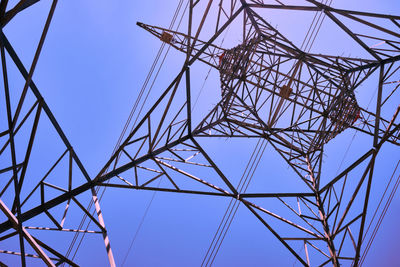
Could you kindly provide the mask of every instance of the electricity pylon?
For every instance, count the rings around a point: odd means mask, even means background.
[[[8,217],[0,226],[3,239],[19,235],[22,263],[25,259],[24,238],[33,247],[38,255],[49,265],[59,261],[74,265],[69,259],[31,235],[25,222],[38,216],[46,216],[54,225],[52,230],[64,231],[64,215],[59,222],[49,211],[66,203],[65,214],[73,202],[101,230],[93,231],[103,234],[111,266],[114,261],[94,188],[99,186],[161,191],[233,198],[241,203],[304,265],[351,264],[358,266],[362,249],[370,193],[376,159],[384,144],[400,146],[399,102],[392,98],[398,87],[394,77],[399,74],[400,46],[400,16],[388,15],[338,9],[310,0],[303,5],[286,5],[281,2],[257,0],[223,1],[218,5],[214,31],[201,41],[213,4],[212,0],[202,9],[197,1],[189,0],[187,32],[180,32],[141,23],[137,24],[168,45],[182,52],[185,58],[180,71],[159,98],[129,134],[96,177],[90,178],[48,108],[32,80],[36,57],[29,72],[24,68],[4,34],[2,34],[2,60],[6,104],[10,102],[7,83],[5,49],[27,82],[17,102],[22,104],[29,87],[36,98],[24,118],[29,118],[32,111],[36,113],[24,160],[19,162],[14,155],[14,136],[25,120],[18,123],[20,107],[14,112],[7,106],[8,126],[2,135],[11,154],[7,154],[9,165],[0,171],[12,176],[4,190],[14,192],[11,204],[1,203],[3,213]],[[251,138],[263,140],[271,145],[293,171],[293,179],[303,184],[305,189],[298,192],[285,191],[248,193],[234,185],[233,178],[225,174],[207,150],[204,140],[210,138]],[[311,53],[305,49],[301,49],[275,28],[268,23],[261,13],[272,9],[307,12],[321,12],[355,43],[368,56],[356,58]],[[54,167],[49,170],[28,195],[22,196],[21,191],[35,133],[42,109],[46,114],[66,148],[53,166],[69,155],[65,181],[49,182],[48,178]],[[350,164],[339,174],[331,177],[322,173],[325,147],[336,138],[351,129],[369,137],[370,142],[357,160]],[[194,64],[207,64],[219,73],[220,83],[213,86],[220,88],[220,100],[198,123],[193,124],[192,103],[192,78],[191,69]],[[376,72],[378,90],[372,111],[360,104],[355,90]],[[216,44],[216,40],[233,24],[242,26],[237,33],[242,40],[234,46],[225,48]],[[95,218],[78,200],[76,196],[87,193],[94,201],[99,218]],[[72,165],[77,166],[84,179],[77,185],[72,182]],[[195,27],[194,14],[200,13],[201,20]],[[300,242],[305,247],[302,253],[295,250]],[[387,118],[382,117],[384,109],[394,115]],[[39,204],[34,204],[32,196],[38,194]],[[159,187],[153,186],[154,182],[162,180]],[[377,41],[382,42],[378,47],[370,44]],[[357,34],[351,23],[357,23],[357,30]],[[8,186],[13,183],[15,190]],[[288,210],[279,214],[280,209]]]

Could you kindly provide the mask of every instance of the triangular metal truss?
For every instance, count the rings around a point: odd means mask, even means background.
[[[358,265],[361,250],[375,161],[383,143],[400,146],[400,126],[397,107],[392,118],[383,118],[381,114],[386,103],[390,102],[399,86],[390,82],[400,73],[400,16],[396,16],[338,9],[310,0],[305,1],[303,5],[289,5],[279,1],[222,1],[218,6],[215,30],[206,40],[199,39],[212,4],[211,0],[204,10],[201,22],[196,26],[192,14],[199,11],[199,1],[189,0],[188,32],[179,32],[156,26],[138,23],[145,30],[185,55],[182,69],[147,113],[128,135],[96,177],[90,178],[32,79],[35,68],[57,1],[53,1],[33,62],[27,71],[3,32],[0,37],[3,74],[4,103],[2,114],[7,126],[0,130],[0,157],[4,158],[0,171],[1,176],[8,177],[0,192],[0,208],[6,219],[0,223],[0,241],[19,236],[21,251],[13,252],[4,250],[0,252],[19,254],[23,265],[27,256],[41,258],[47,265],[76,264],[29,232],[35,230],[82,232],[102,234],[111,266],[115,265],[106,229],[95,190],[98,186],[195,194],[224,196],[240,201],[303,265],[348,264]],[[263,140],[272,146],[293,171],[294,178],[304,183],[306,190],[298,193],[272,192],[247,193],[219,168],[201,140],[208,138],[254,138]],[[322,12],[370,56],[363,59],[310,53],[299,48],[264,19],[260,11],[267,9],[310,12]],[[325,145],[349,128],[371,137],[371,144],[362,156],[329,181],[321,173]],[[213,67],[220,77],[219,89],[221,97],[210,111],[195,126],[192,120],[191,65],[203,63]],[[50,165],[44,160],[40,165],[43,175],[30,190],[23,190],[29,171],[29,161],[37,130],[43,119],[53,129],[62,149],[55,152]],[[378,91],[374,112],[358,103],[355,92],[374,72],[379,72]],[[214,42],[235,21],[242,22],[242,42],[233,47],[221,47]],[[21,11],[37,1],[20,1],[16,6],[7,10],[6,1],[1,1],[0,10],[2,28]],[[95,230],[83,230],[76,225],[66,228],[64,223],[72,208],[77,209],[75,216],[83,215],[92,220]],[[24,86],[21,92],[8,85],[7,70],[12,63],[16,66],[24,80]],[[94,215],[77,199],[78,195],[86,196],[95,206],[98,215]],[[31,220],[39,216],[46,216],[50,226],[30,226]],[[26,147],[16,150],[15,145],[18,133],[24,130],[31,134],[17,140]],[[37,254],[26,253],[25,239]],[[305,246],[302,254],[294,250],[299,242]],[[53,214],[61,206],[62,215],[59,219]],[[10,90],[16,90],[18,98],[12,100]],[[360,24],[356,28],[362,32],[353,32],[352,23]],[[382,42],[383,46],[371,46],[376,41]],[[283,216],[279,214],[280,209],[287,209]],[[371,28],[376,35],[367,35]],[[388,23],[395,28],[386,28]]]

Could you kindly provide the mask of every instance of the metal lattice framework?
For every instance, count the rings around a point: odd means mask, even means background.
[[[20,251],[2,250],[2,253],[21,255],[21,264],[25,265],[25,257],[39,257],[49,266],[65,263],[76,266],[68,257],[32,234],[33,230],[102,234],[106,246],[110,265],[115,266],[114,260],[96,192],[97,186],[160,191],[227,197],[239,202],[245,207],[304,265],[347,264],[359,264],[375,162],[383,144],[398,146],[400,141],[399,107],[393,96],[400,85],[393,80],[398,79],[400,70],[400,16],[336,9],[313,0],[302,6],[286,5],[278,1],[259,0],[223,1],[218,5],[215,28],[206,40],[199,39],[213,4],[212,0],[201,10],[198,1],[189,0],[187,32],[179,32],[160,27],[138,23],[138,25],[168,45],[183,53],[185,59],[180,71],[147,113],[124,140],[96,177],[92,178],[88,174],[36,86],[32,78],[57,2],[53,1],[32,63],[29,69],[24,66],[5,34],[1,32],[1,51],[4,97],[1,104],[2,128],[0,132],[0,148],[2,185],[0,195],[0,206],[4,218],[0,224],[1,242],[18,237]],[[247,193],[243,186],[234,186],[233,180],[222,171],[202,143],[205,138],[256,138],[271,145],[293,171],[293,178],[305,185],[306,190],[301,192],[271,192]],[[280,10],[310,12],[322,12],[366,54],[365,58],[353,58],[334,55],[313,54],[298,47],[268,23],[262,14],[267,10]],[[371,137],[370,142],[361,156],[332,179],[322,174],[324,147],[349,128]],[[191,70],[193,64],[208,64],[219,74],[221,99],[197,124],[192,121]],[[31,152],[37,136],[37,128],[42,122],[54,131],[55,140],[63,149],[54,152],[51,165],[43,164],[42,175],[33,185],[28,176],[39,176],[29,171]],[[358,103],[355,91],[374,73],[379,73],[377,97],[372,111]],[[233,23],[240,23],[241,44],[226,48],[216,45],[216,41]],[[15,7],[7,9],[7,1],[1,1],[0,10],[2,28],[21,11],[38,1],[21,0]],[[16,66],[25,84],[20,92],[10,87],[8,79],[10,65]],[[66,217],[87,216],[95,229],[84,230],[77,224],[65,227]],[[36,217],[48,222],[51,226],[28,226]],[[96,216],[82,204],[82,200],[91,200],[95,207]],[[352,31],[351,23],[357,23],[365,32],[374,31],[372,35]],[[380,114],[387,106],[393,116],[385,118]],[[277,204],[289,211],[281,215],[275,208]],[[299,253],[294,247],[299,243],[304,245],[304,253]],[[194,14],[201,14],[201,20],[195,27]],[[157,187],[152,185],[163,178],[164,183]],[[378,41],[383,44],[375,47],[370,44]],[[19,136],[22,131],[30,133]]]

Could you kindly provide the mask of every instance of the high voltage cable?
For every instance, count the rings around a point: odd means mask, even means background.
[[[379,229],[390,205],[397,190],[400,182],[400,173],[399,176],[396,181],[388,198],[376,224],[365,249],[361,257],[360,261],[360,265],[362,265],[376,236],[377,232]],[[400,163],[400,160],[399,160],[387,185],[379,203],[376,209],[369,225],[363,238],[362,242],[364,242],[364,240],[368,233],[371,225],[378,211],[383,200],[395,174]]]
[[[158,53],[149,73],[142,88],[136,101],[133,107],[126,123],[114,149],[113,153],[115,153],[119,146],[122,141],[123,137],[124,136],[133,116],[136,111],[145,90],[156,66],[159,59],[164,48],[165,44],[163,43],[160,48],[159,53]],[[137,115],[132,129],[136,123],[139,117],[144,105],[157,77],[162,65],[164,62],[165,58],[168,53],[170,47],[168,47],[167,53],[166,53],[162,62],[159,68],[148,92]],[[177,11],[174,16],[173,21],[170,26],[170,30],[175,20],[183,2],[182,0],[178,5]],[[316,24],[313,29],[311,33],[310,38],[307,43],[306,46],[308,45],[314,32],[316,28],[317,24]],[[77,251],[85,235],[83,235],[75,252],[74,257],[75,257]],[[105,190],[104,188],[99,200],[101,200]],[[315,40],[315,36],[310,45],[310,50],[312,45]],[[317,23],[318,23],[321,16],[321,14],[318,18]],[[76,240],[75,237],[72,245],[72,247]],[[152,201],[150,201],[148,208],[150,207]],[[202,90],[201,89],[197,98],[198,98]],[[217,253],[218,251],[221,244],[218,246]],[[181,20],[182,20],[184,14],[183,12]],[[216,253],[213,258],[213,260],[215,259]],[[230,224],[232,220],[231,220],[228,227],[229,229]],[[237,207],[234,213],[236,214]],[[317,31],[318,34],[320,26]],[[204,89],[204,83],[202,87]],[[96,191],[98,193],[98,187]],[[90,207],[93,205],[90,203]],[[76,234],[77,237],[80,234]],[[68,256],[70,252],[70,248],[68,254]],[[154,194],[153,196],[152,200],[154,198]],[[147,209],[145,214],[147,214]],[[88,227],[90,223],[89,220]],[[142,224],[138,227],[140,228]],[[226,234],[225,231],[224,238]],[[208,76],[207,74],[206,80]],[[310,33],[310,28],[309,31]],[[260,157],[261,159],[261,154]]]
[[[229,220],[230,215],[231,217],[232,208],[231,210],[229,216],[228,214],[228,219],[226,219],[228,212],[232,205],[232,203],[236,204],[236,200],[234,203],[234,199],[231,199],[231,200],[220,223],[214,236],[203,260],[201,266],[207,265],[215,249],[216,243],[219,242],[220,236],[221,238],[222,233],[219,233],[221,229],[222,224],[225,220]],[[244,171],[238,185],[238,187],[240,186],[243,179],[252,161],[258,146],[259,146],[260,140],[261,139],[259,139],[254,150],[253,151]],[[217,241],[214,240],[218,239],[217,240]]]
[[[157,64],[165,46],[163,42],[148,74],[136,101],[133,107],[126,123],[120,136],[114,149],[112,155],[116,152],[122,140],[123,136],[124,136],[133,116],[137,109],[138,104],[139,104],[144,92]],[[176,10],[173,18],[170,25],[169,29],[171,29],[175,23],[177,16],[178,15],[183,2],[183,0],[180,1]],[[78,231],[74,237],[66,254],[67,258],[71,252],[74,245],[80,233]],[[80,241],[75,251],[74,255],[72,259],[73,260],[85,236],[85,233],[83,233]],[[155,80],[161,68],[168,53],[170,47],[168,47],[167,51],[159,68],[157,74],[154,79]],[[83,225],[87,218],[87,215],[85,214],[78,229],[82,229]],[[144,101],[140,110],[142,109],[154,83],[154,80],[149,90]],[[101,200],[105,192],[106,188],[103,188],[99,201]],[[93,200],[91,200],[87,210],[90,210],[93,204]],[[85,229],[87,230],[91,222],[90,219]],[[96,187],[96,195],[99,191],[100,187]],[[183,13],[180,21],[178,27],[179,27],[183,17]],[[137,116],[137,118],[140,114],[140,111]],[[136,124],[137,119],[136,117],[135,124]]]
[[[151,199],[148,204],[136,231],[133,237],[127,252],[126,253],[124,260],[121,266],[123,266],[124,265],[136,239],[141,229],[149,210],[158,191],[154,191]],[[170,47],[171,46],[169,46],[160,66],[152,83],[149,92],[148,92],[139,112],[137,115],[134,125],[135,125],[146,101],[151,89],[152,89],[155,81],[158,76],[159,73],[167,55],[169,51]],[[177,26],[176,30],[178,30],[180,26],[185,13],[189,3],[189,1],[188,1],[183,12],[179,22]],[[178,14],[181,8],[183,1],[184,0],[181,0],[177,9],[178,10],[176,14]],[[162,176],[159,180],[157,187],[158,188],[161,182]],[[133,130],[133,125],[132,128],[131,133]],[[173,23],[170,27],[172,28]]]
[[[158,44],[159,50],[154,50],[144,76],[138,87],[132,89],[136,96],[127,107],[127,122],[121,124],[120,134],[114,148],[110,159],[99,173],[95,173],[94,177],[88,175],[83,164],[73,150],[63,131],[33,82],[31,84],[34,103],[32,107],[28,106],[29,110],[19,124],[17,120],[19,107],[12,121],[12,111],[8,107],[9,122],[4,131],[0,133],[0,137],[5,136],[6,143],[3,148],[7,163],[1,171],[8,181],[11,168],[15,172],[0,194],[12,195],[2,204],[2,211],[9,219],[1,223],[1,229],[4,233],[0,240],[10,239],[11,244],[18,233],[11,228],[21,228],[24,223],[29,223],[33,218],[38,218],[37,222],[41,225],[41,218],[46,214],[56,227],[26,226],[27,231],[45,230],[44,237],[51,230],[75,232],[67,242],[67,258],[57,252],[58,248],[53,248],[25,232],[24,237],[31,245],[30,249],[37,254],[25,253],[25,247],[22,235],[19,235],[20,241],[20,251],[0,251],[9,254],[20,254],[22,265],[25,266],[25,257],[41,258],[46,264],[69,265],[75,265],[69,258],[75,259],[78,251],[82,254],[81,244],[85,245],[84,240],[86,233],[95,232],[103,235],[110,264],[115,265],[114,259],[108,239],[106,226],[102,222],[101,212],[97,196],[101,202],[108,186],[155,190],[152,194],[148,194],[148,199],[136,196],[142,203],[143,212],[137,214],[137,222],[136,227],[129,227],[127,234],[133,236],[132,240],[128,237],[124,239],[125,243],[124,250],[128,250],[126,255],[118,253],[123,265],[133,257],[130,253],[132,248],[135,258],[139,253],[135,250],[143,244],[135,244],[135,239],[141,239],[141,229],[145,222],[151,223],[145,218],[149,212],[158,190],[210,196],[225,196],[230,198],[229,206],[223,204],[221,212],[226,208],[222,221],[218,217],[216,223],[220,223],[218,229],[203,261],[206,266],[213,264],[236,215],[241,202],[258,218],[283,245],[287,247],[296,258],[305,265],[310,265],[309,250],[316,254],[316,259],[325,260],[323,265],[331,263],[335,266],[339,265],[339,261],[349,260],[351,265],[362,265],[366,258],[393,200],[397,193],[400,182],[400,161],[394,152],[383,149],[385,143],[399,144],[399,125],[395,124],[400,105],[391,121],[385,119],[389,111],[386,103],[399,86],[390,93],[385,91],[387,83],[400,83],[392,78],[400,69],[396,65],[400,60],[395,54],[400,51],[397,45],[396,33],[393,29],[399,26],[400,16],[343,9],[329,8],[333,0],[304,0],[311,4],[290,5],[286,6],[278,0],[272,0],[282,5],[260,1],[237,0],[233,1],[204,1],[209,3],[197,31],[194,43],[190,44],[193,37],[191,33],[192,23],[197,23],[203,7],[194,8],[201,0],[175,0],[168,13],[173,13],[175,4],[178,4],[169,27],[162,28],[143,24],[138,24],[162,42]],[[217,97],[217,102],[227,100],[228,104],[220,108],[216,106],[203,117],[200,124],[193,133],[188,125],[192,116],[190,110],[190,72],[186,71],[187,100],[183,95],[183,105],[177,113],[172,110],[181,106],[175,106],[176,102],[182,102],[181,95],[175,93],[180,91],[183,70],[166,89],[162,89],[164,93],[152,104],[153,88],[160,84],[159,75],[172,70],[163,67],[170,50],[171,46],[184,53],[187,48],[185,67],[189,68],[192,63],[199,60],[215,66],[218,71],[213,79],[220,75],[222,85],[215,84],[224,91],[230,91],[228,96]],[[294,192],[283,193],[279,190],[272,192],[259,192],[255,194],[248,194],[247,190],[251,182],[255,189],[260,189],[256,182],[252,180],[258,170],[257,177],[260,171],[265,171],[257,168],[262,159],[262,166],[268,169],[268,163],[263,155],[269,142],[273,145],[278,155],[292,167],[291,172],[306,182],[305,184],[301,180],[294,184],[295,187],[301,184],[308,186],[311,190],[302,190],[296,187]],[[225,138],[238,137],[241,141],[237,155],[242,164],[232,187],[229,175],[225,177],[217,165],[207,155],[195,141],[200,136],[207,136],[206,129],[210,129],[208,138],[225,136]],[[297,11],[307,11],[307,23],[303,25],[303,35],[294,42],[277,31],[264,20],[265,16],[262,12],[269,9],[295,10],[293,18],[298,21],[305,18],[298,15]],[[350,48],[360,50],[362,58],[358,57],[327,55],[309,52],[317,50],[313,45],[320,45],[321,32],[332,36],[331,28],[324,25],[329,21],[348,37]],[[45,150],[37,152],[36,145],[41,146],[40,132],[43,119],[52,121],[50,127],[57,132],[55,137],[66,151],[60,156],[56,153],[46,153],[53,157],[57,157],[56,162],[49,168],[35,165],[36,159]],[[11,65],[17,68],[25,80],[25,88],[30,82],[33,71],[27,71],[14,49],[5,36],[2,36],[3,73],[6,93],[5,100],[9,106],[16,102],[20,108],[25,98],[25,94],[10,97],[8,91],[8,70],[4,56],[6,49],[12,60]],[[227,34],[231,25],[241,24],[241,15],[243,15],[243,44],[240,39],[232,42],[240,44],[232,48],[221,50],[229,53],[215,52],[217,41],[221,38],[223,30]],[[372,94],[370,103],[375,100],[376,110],[364,109],[365,101],[356,98],[356,89],[366,81],[367,85],[371,76],[379,81],[378,96]],[[327,165],[328,171],[327,181],[322,180],[325,171],[324,164],[326,160],[331,161],[329,154],[325,154],[324,149],[330,147],[325,144],[349,128],[356,132],[341,135],[343,139],[350,140],[346,144],[339,138],[332,142],[332,146],[344,146],[342,150],[333,149],[333,153],[340,152],[339,159],[343,156],[341,162],[337,161],[333,166]],[[39,172],[45,175],[37,177],[38,183],[32,183],[33,189],[26,197],[24,201],[20,204],[19,195],[24,181],[24,177],[33,172]],[[205,168],[201,168],[198,177],[191,174],[193,169],[188,164],[209,168],[219,178],[223,178],[225,185],[212,184],[212,180],[201,179]],[[181,178],[187,181],[186,176],[203,184],[214,190],[194,190],[179,188],[175,182],[175,178]],[[213,32],[210,17],[215,16],[216,2],[220,2],[216,29],[211,38],[200,44],[195,45],[204,24],[205,31]],[[136,166],[141,173],[143,169],[158,174],[149,178],[136,175],[136,187],[117,175],[129,171],[137,171]],[[172,31],[178,23],[187,18],[186,7],[179,21],[185,2],[190,1],[189,34],[184,31],[180,33]],[[74,220],[73,229],[65,228],[64,223],[69,206],[75,202],[81,208]],[[194,72],[196,87],[200,87],[192,109],[194,109],[198,101],[203,105],[199,99],[208,80],[211,68],[208,72],[204,72],[199,80],[196,76],[200,74]],[[5,23],[9,21],[23,9],[28,7],[36,1],[26,1],[31,3],[21,8],[20,3],[8,10],[5,3],[1,12],[11,16]],[[52,174],[59,176],[61,172],[69,174],[62,178],[69,178],[68,190],[62,188],[52,195],[52,190],[58,186],[66,187],[66,182],[59,181],[52,185]],[[383,152],[390,157],[395,156],[395,161],[386,166],[379,166],[376,156]],[[49,212],[64,205],[65,209],[61,223],[52,216]],[[76,166],[80,167],[78,171],[88,178],[77,185],[72,184],[73,173],[76,177]],[[133,144],[141,146],[135,156],[131,157],[123,148]],[[171,164],[162,164],[169,168],[165,169],[159,164],[157,155],[162,155],[168,152],[174,155],[170,158],[160,157]],[[248,201],[247,197],[267,201],[266,210]],[[22,126],[21,133],[17,134],[22,144],[22,151],[14,148],[14,136]],[[14,216],[24,204],[28,204],[22,217],[15,220]],[[256,138],[257,142],[252,142],[247,152],[239,150],[250,143],[242,138]],[[15,177],[20,178],[18,189],[13,190],[9,186]],[[200,153],[204,154],[205,162],[189,160]],[[74,198],[81,194],[86,200],[83,206]],[[186,105],[188,117],[178,121],[180,116]],[[267,200],[281,201],[286,207],[279,204],[269,206]],[[288,228],[286,232],[279,225],[276,219],[288,224]],[[378,171],[381,167],[390,171],[381,178]],[[304,246],[300,252],[296,253],[295,245],[304,242]],[[192,151],[196,151],[191,157],[187,158],[178,156]],[[170,168],[175,172],[180,172],[179,177],[169,176]],[[128,184],[113,183],[117,176]],[[189,173],[177,168],[183,164],[189,168]],[[165,176],[169,178],[171,185],[164,188]],[[231,2],[230,10],[222,8],[222,2],[226,6],[227,2]],[[298,216],[292,222],[293,214],[288,214],[287,207]],[[268,211],[268,206],[278,209],[277,214]],[[166,138],[166,146],[159,148],[158,144]],[[156,187],[146,186],[157,178]],[[266,136],[266,132],[270,134],[275,132],[277,139]],[[330,168],[341,170],[341,174],[330,172]],[[224,166],[230,168],[235,165],[228,161]],[[212,3],[213,9],[210,13],[215,13],[206,18]],[[333,41],[326,48],[337,48]],[[138,180],[149,180],[139,187]],[[25,159],[20,163],[15,160],[16,156]],[[258,123],[263,121],[269,115],[268,124]],[[122,152],[130,159],[127,165]],[[151,168],[147,165],[155,163],[159,166]],[[363,132],[365,138],[360,138],[358,131]],[[285,15],[284,11],[278,11],[278,16]],[[152,107],[144,116],[145,110],[148,106]],[[246,53],[250,55],[250,60],[243,57]],[[151,128],[155,126],[158,127],[154,134]],[[69,165],[64,156],[69,154]],[[304,38],[304,34],[308,24],[310,26]],[[220,61],[212,59],[218,54]],[[227,154],[225,150],[219,150],[220,154]],[[100,231],[87,231],[93,227]],[[239,63],[244,63],[246,67],[240,68]],[[31,118],[36,108],[36,118]],[[294,230],[303,234],[296,236]],[[268,220],[272,220],[273,226],[268,224]],[[379,79],[375,74],[380,70]],[[140,125],[149,123],[147,128]],[[142,147],[146,150],[143,155],[138,155],[143,152]],[[174,92],[168,97],[172,87]],[[171,121],[169,117],[177,114]],[[298,209],[294,206],[297,199]],[[197,50],[194,56],[191,50]],[[50,189],[50,198],[46,192]],[[129,179],[134,179],[131,172]],[[46,21],[44,33],[48,26]],[[180,149],[181,144],[187,148]],[[243,152],[251,155],[245,157]],[[369,45],[374,42],[380,42],[374,45]],[[201,78],[205,79],[201,86]],[[309,211],[301,211],[307,207]],[[149,144],[149,150],[144,147]],[[380,190],[375,190],[378,184]],[[210,101],[214,101],[209,94]],[[194,145],[187,144],[194,141]],[[363,152],[365,147],[369,151]],[[352,155],[352,148],[356,153]],[[19,177],[18,170],[22,170]],[[164,101],[168,102],[165,108]],[[170,139],[170,130],[173,134]],[[38,195],[42,196],[39,202]],[[42,35],[40,43],[44,40]],[[207,71],[207,67],[201,69]],[[6,148],[10,147],[10,153]],[[12,156],[12,162],[8,159]],[[210,234],[214,234],[215,228]],[[355,232],[354,237],[351,229]],[[219,15],[223,17],[222,22]],[[363,154],[357,156],[358,152]],[[11,204],[13,197],[15,201]],[[393,215],[392,210],[389,217]],[[239,27],[239,37],[241,32]],[[376,195],[371,194],[375,191]],[[27,148],[25,153],[26,142]]]
[[[239,199],[232,199],[228,207],[204,259],[202,265],[206,259],[207,255],[210,255],[206,263],[211,265],[214,261],[240,204]],[[263,154],[267,144],[263,147],[265,141],[263,138],[261,145],[259,140],[248,163],[239,183],[238,187],[242,188],[237,191],[241,193],[244,186],[246,191]],[[163,42],[138,97],[135,102],[127,121],[113,151],[115,153],[120,145],[135,113],[136,113],[152,75],[164,49],[165,43]],[[305,43],[304,51],[310,51],[321,28],[323,22],[326,16],[321,12],[317,12],[303,42],[302,47]],[[375,227],[373,233],[368,242],[366,250],[363,252],[360,263],[362,264],[366,256],[378,230],[395,194],[400,182],[400,175],[397,179],[383,210]],[[132,127],[131,132],[132,132],[156,80],[166,57],[169,51],[170,47],[169,45],[166,54],[165,54],[141,106]],[[157,191],[155,191],[148,205],[125,257],[122,265],[124,264],[128,256],[130,250],[142,225]],[[384,192],[384,193],[364,236],[363,242],[366,236],[378,210],[392,180],[394,172]],[[211,70],[210,68],[193,106],[192,109],[194,108],[207,80]],[[169,29],[171,29],[182,6],[183,0],[180,0],[177,10]],[[76,233],[68,251],[66,255],[70,254],[75,243],[79,233]],[[74,258],[85,235],[84,232],[72,259]],[[82,228],[87,216],[85,215],[79,228]],[[355,133],[349,145],[351,146],[357,133]],[[101,194],[100,201],[106,189],[107,188],[103,188]],[[187,8],[187,5],[179,23],[178,28]],[[91,200],[88,211],[92,207],[93,201]],[[96,193],[99,193],[100,187],[96,187]],[[347,150],[340,165],[342,165],[343,161],[347,154]],[[91,222],[89,220],[86,228],[87,230]],[[257,154],[253,159],[253,155],[257,149]],[[251,167],[245,174],[251,161]],[[242,181],[246,174],[246,178],[242,184]],[[333,0],[330,0],[329,7],[330,6]],[[326,0],[325,5],[326,5],[329,0]],[[215,242],[217,234],[219,236]],[[333,188],[336,197],[335,189]],[[315,25],[314,22],[317,17]],[[254,170],[252,168],[255,164]],[[304,41],[308,38],[307,42]],[[262,148],[262,152],[259,154]],[[211,251],[213,243],[214,245]],[[396,167],[395,172],[399,162]],[[252,174],[250,175],[251,170]],[[219,233],[220,228],[221,232]]]
[[[218,253],[224,239],[229,229],[238,209],[240,205],[240,201],[236,199],[231,199],[230,203],[227,209],[210,246],[204,259],[203,258],[202,266],[211,266],[213,263]],[[245,193],[252,179],[264,152],[268,143],[267,144],[263,138],[263,140],[259,139],[257,143],[256,147],[251,156],[249,160],[237,187],[238,193],[240,194]],[[211,248],[214,243],[213,249]],[[255,151],[257,153],[254,155]],[[243,180],[243,179],[244,177],[247,177]]]
[[[202,267],[205,262],[205,267],[211,261],[210,266],[214,261],[216,256],[226,235],[226,234],[229,229],[240,203],[236,207],[235,205],[238,200],[235,199],[234,202],[232,199],[220,224],[207,252],[202,263]],[[302,50],[305,43],[306,45],[304,49],[306,50],[309,45],[308,50],[309,52],[321,27],[323,21],[326,15],[324,15],[320,23],[322,12],[316,13],[312,22],[309,28],[305,38],[301,46]],[[253,160],[252,166],[257,159],[257,163],[252,173],[253,175],[264,152],[265,146],[259,157],[252,159],[254,153],[258,148],[259,143],[258,142],[248,163],[248,164]],[[228,213],[229,209],[231,209],[222,229],[221,227]],[[314,24],[317,15],[319,15],[315,25]],[[264,139],[259,149],[260,150],[264,143]],[[248,166],[246,166],[246,170],[243,174],[242,179],[246,171]],[[331,0],[328,6],[330,6],[333,0]],[[252,177],[251,175],[249,182],[250,182]],[[326,0],[325,5],[328,1],[330,0]],[[305,41],[309,38],[306,44]],[[309,41],[313,38],[312,42]],[[248,182],[246,189],[249,184]],[[234,203],[232,206],[232,201]],[[211,249],[213,245],[215,246]],[[219,233],[217,232],[222,231]],[[214,240],[217,239],[217,241]]]
[[[121,266],[124,266],[125,263],[133,246],[134,242],[135,242],[138,235],[144,222],[150,208],[157,192],[158,191],[154,191],[150,200],[140,221],[140,222],[136,230],[129,247],[125,255],[122,263]],[[157,187],[157,189],[160,185],[162,177],[161,177],[158,182]]]

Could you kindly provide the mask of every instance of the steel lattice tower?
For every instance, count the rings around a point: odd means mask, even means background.
[[[114,260],[96,189],[103,187],[161,191],[231,198],[247,208],[280,242],[302,265],[349,264],[359,265],[362,249],[375,164],[382,147],[400,145],[399,101],[395,99],[400,68],[400,16],[337,9],[313,0],[307,0],[305,5],[286,5],[280,1],[259,0],[221,1],[216,10],[217,15],[210,33],[208,21],[214,2],[210,0],[203,10],[199,6],[199,1],[189,0],[187,29],[181,32],[142,23],[137,24],[167,45],[181,52],[184,57],[181,69],[158,99],[124,139],[96,177],[90,177],[40,93],[32,78],[57,2],[53,0],[36,53],[30,68],[24,66],[5,34],[1,33],[1,47],[3,87],[0,139],[1,174],[4,179],[0,194],[0,204],[3,215],[0,225],[0,241],[18,237],[20,250],[16,252],[4,250],[0,252],[21,255],[22,266],[26,256],[39,257],[49,266],[65,263],[76,266],[72,260],[30,232],[37,229],[64,232],[98,233],[103,236],[110,265],[115,266]],[[283,191],[250,193],[222,170],[206,147],[207,139],[253,139],[260,140],[272,147],[291,169],[294,182],[303,184],[302,191],[294,192]],[[268,22],[263,15],[270,10],[280,10],[308,12],[321,12],[367,56],[358,58],[312,53],[305,49],[301,49]],[[322,173],[326,147],[341,135],[350,130],[357,131],[369,140],[359,157],[335,176]],[[210,111],[195,122],[192,112],[193,90],[193,74],[191,70],[195,64],[207,64],[219,75],[220,83],[214,85],[220,91],[220,97]],[[30,159],[39,123],[44,123],[54,131],[57,141],[64,149],[51,158],[52,165],[43,165],[43,175],[33,182],[29,174]],[[359,103],[356,92],[370,77],[377,77],[378,94],[370,109]],[[14,8],[7,8],[7,1],[1,1],[0,9],[2,28],[23,10],[38,2],[21,0]],[[240,24],[240,30],[235,33],[242,40],[232,47],[223,47],[217,42],[229,27]],[[14,92],[7,75],[9,66],[14,64],[25,81],[22,90]],[[86,216],[92,223],[93,230],[82,229],[78,221],[72,229],[63,226],[67,216]],[[44,226],[26,226],[38,218],[49,223]],[[96,213],[81,203],[85,200],[92,200]],[[300,242],[305,247],[301,254],[296,250]],[[36,252],[35,256],[26,251],[28,246]],[[280,213],[276,203],[287,211]],[[22,129],[30,134],[18,136]],[[370,36],[361,31],[374,31]],[[351,23],[358,23],[354,31]],[[381,114],[392,114],[387,119]],[[159,186],[153,185],[163,178]],[[372,46],[379,41],[381,46]]]

